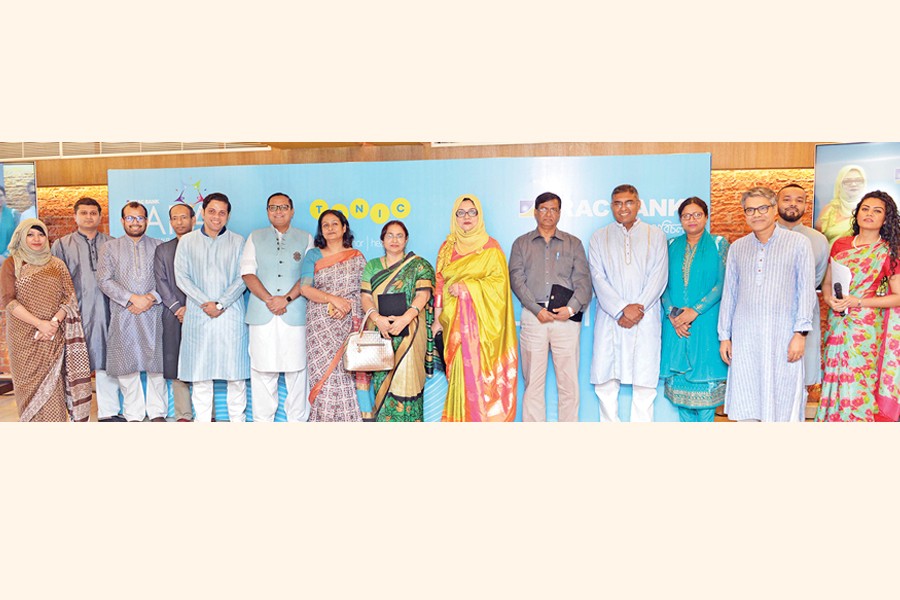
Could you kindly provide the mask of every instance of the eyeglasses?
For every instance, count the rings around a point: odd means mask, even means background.
[[[269,205],[267,208],[269,212],[285,212],[289,211],[291,207],[288,205]]]
[[[618,201],[613,201],[611,205],[613,209],[617,210],[622,208],[623,206],[628,208],[632,208],[636,205],[634,200],[628,200],[624,202]]]
[[[537,209],[538,213],[545,214],[558,214],[561,210],[558,208],[546,207],[542,206]]]
[[[124,221],[129,224],[134,223],[143,223],[146,219],[146,217],[140,216],[134,216],[130,215],[124,217]]]
[[[767,204],[761,206],[753,208],[744,208],[744,214],[747,216],[752,216],[757,213],[763,215],[767,213],[772,206]]]
[[[844,184],[851,185],[861,185],[865,183],[865,179],[861,178],[846,178],[842,180],[843,185]]]
[[[385,234],[385,239],[390,240],[402,240],[406,238],[405,234],[399,233],[401,234],[396,234],[389,233]]]
[[[478,216],[478,211],[475,207],[467,211],[462,209],[457,210],[455,214],[457,218],[461,218],[466,216],[473,217]]]
[[[682,214],[681,219],[687,221],[692,220],[696,220],[698,221],[705,217],[705,214],[701,212],[695,213],[688,213]]]

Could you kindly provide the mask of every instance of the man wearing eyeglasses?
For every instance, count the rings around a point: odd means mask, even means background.
[[[820,286],[827,268],[830,254],[830,246],[825,236],[817,230],[802,223],[802,219],[809,205],[806,192],[799,184],[792,183],[783,187],[777,194],[778,218],[775,225],[804,235],[810,242],[815,263],[815,275],[814,284],[816,288]],[[821,320],[818,316],[818,301],[814,306],[814,315],[812,321],[812,328],[806,339],[803,361],[805,374],[805,385],[809,386],[821,383]]]
[[[126,420],[132,422],[142,421],[148,416],[152,422],[165,422],[168,409],[166,386],[163,375],[161,298],[157,292],[154,271],[155,250],[161,241],[145,235],[148,214],[145,206],[137,202],[130,202],[121,209],[122,224],[126,235],[108,242],[100,249],[96,283],[110,301],[111,316],[107,338],[107,374],[117,378],[123,394],[123,413]],[[140,376],[141,372],[146,373],[147,388],[145,397]]]
[[[728,254],[718,327],[721,358],[729,366],[724,409],[733,421],[803,421],[805,409],[804,365],[802,359],[813,319],[817,318],[815,288],[815,267],[811,245],[806,236],[776,226],[776,195],[770,188],[754,187],[742,194],[741,203],[751,233],[735,241]]]
[[[300,267],[306,252],[313,247],[313,238],[309,233],[290,226],[294,212],[292,198],[278,191],[267,199],[267,214],[271,226],[251,232],[246,242],[241,261],[241,275],[251,294],[247,309],[246,321],[249,326],[249,348],[251,367],[252,412],[254,421],[273,422],[278,405],[278,381],[280,373],[284,373],[286,389],[285,411],[288,422],[300,422],[308,420],[309,412],[306,361],[306,299],[300,295]]]
[[[651,422],[659,379],[662,328],[660,299],[667,283],[668,269],[666,235],[659,229],[639,220],[641,201],[634,185],[623,184],[614,189],[611,196],[611,207],[615,222],[595,232],[590,240],[589,265],[598,307],[594,332],[591,380],[599,400],[601,422],[620,422],[618,397],[621,384],[630,384],[632,388],[631,422]]]
[[[580,330],[583,310],[588,306],[592,295],[590,277],[584,247],[580,239],[556,228],[560,219],[561,199],[555,193],[545,192],[535,198],[534,213],[538,228],[515,239],[510,253],[509,268],[511,288],[521,303],[520,355],[525,385],[522,414],[522,421],[546,421],[545,393],[548,352],[552,353],[558,392],[558,421],[578,421],[579,401],[578,373],[579,369]]]
[[[51,253],[64,262],[71,275],[79,305],[91,367],[95,374],[98,422],[121,422],[126,420],[120,413],[118,379],[106,373],[107,353],[107,334],[110,310],[108,298],[98,289],[96,276],[99,259],[99,250],[113,239],[110,235],[99,231],[102,215],[101,205],[95,198],[83,197],[75,202],[73,209],[77,230],[58,239],[51,245]]]

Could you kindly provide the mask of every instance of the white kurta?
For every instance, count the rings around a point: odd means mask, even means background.
[[[659,229],[637,220],[630,230],[617,223],[613,223],[593,233],[589,248],[589,263],[597,306],[591,370],[591,382],[596,385],[617,379],[620,383],[656,388],[658,383],[661,345],[661,317],[660,298],[667,284],[668,268],[666,235]],[[618,325],[617,321],[625,307],[633,303],[644,305],[644,316],[637,326],[627,329]]]
[[[252,368],[258,371],[275,373],[300,371],[306,368],[306,325],[294,326],[286,324],[281,316],[274,316],[266,325],[249,325],[249,351]],[[255,247],[252,236],[246,239],[240,265],[242,275],[257,274],[258,267]],[[310,242],[304,253],[314,246],[310,236]],[[283,235],[276,231],[278,236]]]
[[[215,238],[210,238],[200,229],[183,235],[177,246],[174,263],[176,284],[187,296],[187,308],[184,318],[178,370],[180,380],[191,382],[213,380],[244,380],[250,377],[247,327],[244,321],[245,305],[243,294],[246,288],[240,274],[240,261],[244,240],[241,236],[230,231],[224,231]],[[217,318],[210,318],[199,306],[210,301],[225,305],[225,311]]]

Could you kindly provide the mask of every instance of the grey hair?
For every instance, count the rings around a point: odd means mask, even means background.
[[[774,191],[767,187],[761,186],[753,187],[742,194],[740,202],[742,208],[745,208],[746,200],[751,197],[761,197],[766,198],[771,206],[775,206],[777,202],[776,195]]]

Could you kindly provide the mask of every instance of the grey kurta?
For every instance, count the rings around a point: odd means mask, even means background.
[[[719,340],[732,340],[732,362],[728,374],[725,404],[725,411],[732,420],[791,421],[803,420],[804,366],[802,360],[791,363],[787,360],[788,347],[794,331],[811,331],[815,305],[814,262],[811,246],[807,238],[800,234],[776,227],[767,243],[762,245],[752,233],[736,241],[729,250],[718,325]]]
[[[182,236],[176,251],[174,265],[177,286],[184,291],[187,298],[187,308],[184,319],[179,360],[178,379],[189,382],[215,380],[247,380],[250,376],[250,362],[248,350],[248,330],[245,321],[245,305],[243,293],[246,289],[240,271],[240,263],[244,242],[242,236],[229,231],[223,231],[215,238],[210,238],[202,228]],[[219,302],[226,308],[218,318],[210,318],[199,306],[207,302]]]
[[[159,245],[155,250],[154,269],[157,289],[163,304],[162,328],[163,332],[162,344],[163,350],[163,374],[166,379],[177,379],[179,350],[181,339],[182,324],[178,320],[174,313],[186,304],[186,295],[175,285],[174,258],[179,239],[175,238]]]
[[[96,272],[99,260],[99,249],[114,238],[99,231],[92,240],[77,231],[56,240],[52,245],[51,250],[52,254],[63,261],[70,272],[78,301],[92,370],[106,370],[106,339],[110,313],[107,299],[97,285]]]
[[[814,316],[812,322],[812,328],[807,338],[804,356],[805,386],[820,384],[822,367],[821,358],[821,319],[819,315],[818,299],[814,305]],[[778,220],[777,225],[785,229],[804,235],[810,242],[815,263],[815,277],[814,284],[817,288],[821,283],[826,272],[830,256],[830,244],[822,233],[799,222],[790,227]]]
[[[162,307],[156,289],[153,264],[156,247],[160,244],[160,240],[144,236],[136,243],[127,235],[104,244],[100,252],[97,279],[100,288],[110,301],[111,316],[107,338],[107,374],[118,377],[138,372],[162,373]],[[157,302],[146,311],[136,316],[128,310],[132,294],[152,294]]]

